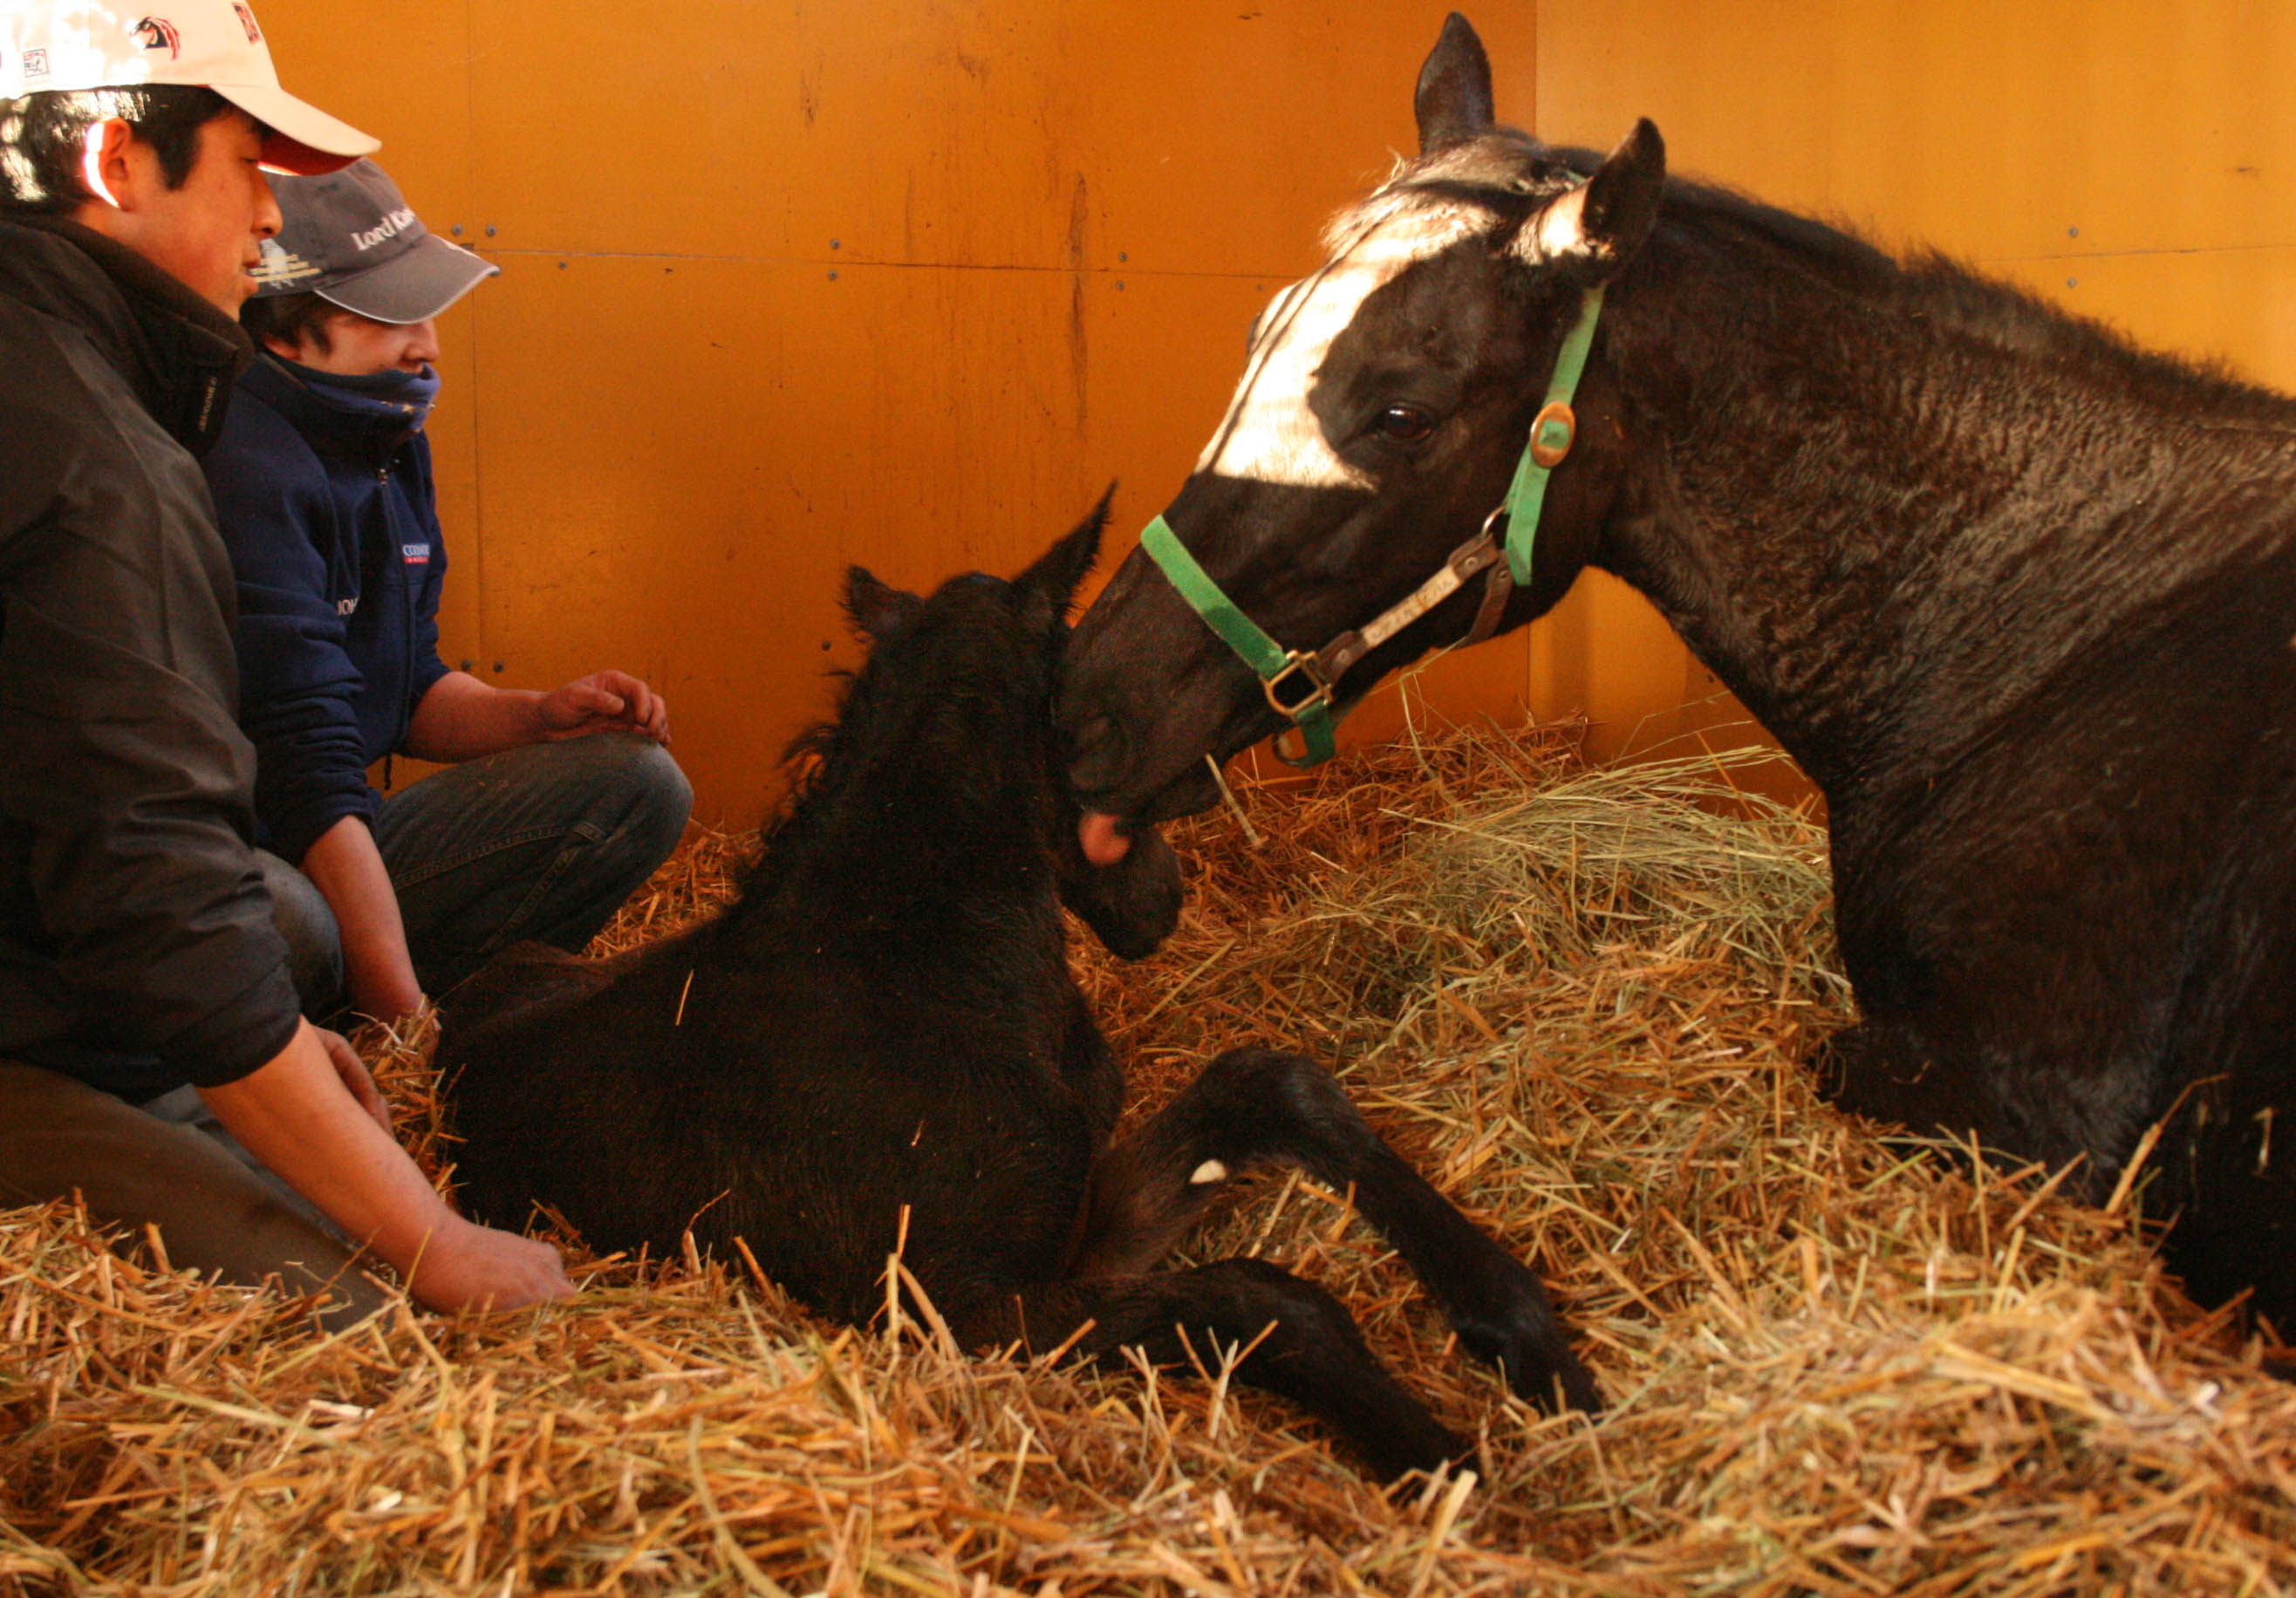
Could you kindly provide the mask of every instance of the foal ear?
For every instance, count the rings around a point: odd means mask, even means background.
[[[1589,285],[1606,281],[1630,259],[1647,237],[1656,219],[1665,189],[1665,155],[1662,137],[1649,119],[1642,119],[1585,184],[1559,196],[1517,234],[1515,252],[1530,262],[1559,264]]]
[[[1055,619],[1064,618],[1076,591],[1095,562],[1116,485],[1111,483],[1088,516],[1013,581],[1013,586],[1028,605],[1030,623],[1049,628]]]
[[[865,569],[855,564],[848,569],[845,607],[855,627],[874,643],[881,643],[906,627],[921,609],[923,602],[915,595],[894,588],[880,581]]]
[[[1438,42],[1423,66],[1414,97],[1423,156],[1479,135],[1493,126],[1495,115],[1490,69],[1487,53],[1473,29],[1461,14],[1449,13]]]

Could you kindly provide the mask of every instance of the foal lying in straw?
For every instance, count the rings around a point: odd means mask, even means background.
[[[888,1303],[888,1260],[920,1312],[970,1348],[1014,1344],[1078,1357],[1136,1348],[1160,1365],[1236,1360],[1235,1379],[1291,1397],[1335,1426],[1382,1474],[1435,1469],[1464,1446],[1374,1359],[1349,1314],[1325,1291],[1254,1258],[1149,1274],[1218,1192],[1251,1168],[1286,1161],[1345,1190],[1414,1268],[1471,1351],[1498,1363],[1521,1395],[1590,1409],[1599,1401],[1531,1272],[1484,1235],[1380,1140],[1324,1069],[1300,1055],[1244,1048],[1222,1054],[1160,1114],[1111,1146],[1125,1083],[1067,966],[1060,906],[1066,902],[1119,955],[1152,953],[1178,918],[1178,867],[1162,840],[1144,831],[1120,865],[1096,870],[1084,860],[1046,711],[1071,596],[1097,552],[1105,505],[1014,581],[961,576],[922,600],[852,572],[848,608],[873,646],[837,723],[807,742],[819,766],[725,912],[689,932],[602,964],[515,951],[450,1001],[439,1058],[461,1135],[466,1196],[480,1213],[513,1224],[546,1204],[602,1249],[746,1246],[764,1270],[820,1314],[864,1323]]]

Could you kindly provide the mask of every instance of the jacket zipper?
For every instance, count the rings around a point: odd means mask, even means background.
[[[411,676],[414,668],[413,655],[414,615],[420,596],[410,589],[406,578],[406,566],[398,550],[387,551],[387,561],[398,573],[402,596],[402,620],[401,659]],[[398,730],[385,757],[384,786],[387,791],[391,782],[392,762],[397,746],[405,742],[411,730],[412,709],[402,698],[398,711]],[[378,468],[378,482],[385,493],[385,526],[390,526],[388,505],[389,463]]]

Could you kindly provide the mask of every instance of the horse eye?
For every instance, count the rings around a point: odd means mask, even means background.
[[[1394,405],[1381,412],[1374,425],[1386,437],[1403,442],[1413,442],[1424,438],[1432,429],[1435,420],[1424,410],[1408,405]]]

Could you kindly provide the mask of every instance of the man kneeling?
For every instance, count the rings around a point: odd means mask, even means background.
[[[265,250],[242,322],[259,346],[206,467],[238,586],[242,724],[256,747],[264,865],[307,1010],[322,1016],[344,1001],[365,1014],[394,1019],[452,986],[506,945],[529,938],[578,950],[673,848],[691,807],[691,788],[667,752],[668,709],[644,681],[618,671],[597,671],[547,693],[496,688],[439,660],[437,614],[446,566],[423,424],[439,389],[436,317],[497,267],[428,232],[379,166],[365,160],[327,176],[274,178],[283,225]],[[455,766],[383,798],[367,784],[367,767],[396,752]]]

